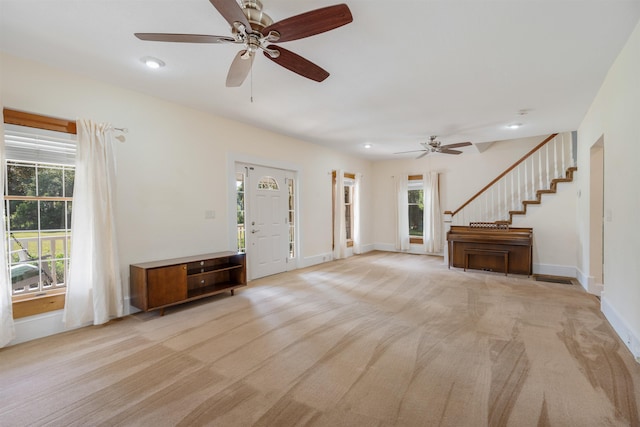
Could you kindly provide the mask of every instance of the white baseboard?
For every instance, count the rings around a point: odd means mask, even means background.
[[[300,264],[299,268],[304,268],[328,262],[333,260],[333,252],[329,252],[321,254],[303,258],[300,260]],[[374,244],[367,244],[361,246],[361,253],[364,253],[372,251],[376,249]],[[347,256],[353,256],[352,248],[348,248]]]
[[[444,253],[425,253],[422,249],[422,245],[411,245],[410,249],[406,251],[397,251],[394,244],[381,243],[377,243],[373,245],[374,250],[389,252],[399,252],[411,254],[422,255],[428,255],[439,256],[441,257],[445,255]]]
[[[576,277],[577,279],[580,283],[583,288],[588,291],[589,283],[589,276],[586,275],[580,268],[576,267]],[[600,293],[596,295],[600,296]]]
[[[394,244],[380,243],[376,243],[372,246],[374,246],[374,250],[376,250],[388,252],[396,252],[395,246]]]
[[[533,273],[536,274],[548,275],[566,277],[577,278],[576,267],[572,266],[557,265],[549,264],[533,264]]]
[[[366,253],[375,250],[375,244],[363,244],[365,245],[361,245],[361,253]]]
[[[640,363],[640,335],[630,327],[625,320],[621,317],[619,313],[610,303],[604,291],[601,300],[601,310],[613,328],[625,345],[631,352],[636,360]]]
[[[590,275],[587,283],[588,283],[586,290],[590,293],[599,297],[603,294],[605,286],[603,283],[598,283],[596,282],[594,277]]]
[[[585,273],[580,269],[576,267],[576,277],[580,283],[583,288],[588,292],[599,297],[600,297],[604,289],[604,283],[597,283],[594,276],[590,276]]]
[[[65,332],[82,327],[89,326],[93,323],[90,322],[85,325],[75,328],[67,328],[63,322],[63,310],[56,310],[32,316],[21,318],[14,320],[15,332],[15,339],[8,344],[13,345]],[[124,316],[140,310],[130,306],[130,297],[124,299]]]
[[[65,326],[62,320],[63,314],[63,310],[58,310],[14,320],[16,338],[9,344],[12,345],[64,332],[68,330]]]
[[[333,254],[330,252],[326,253],[303,258],[300,261],[300,268],[304,268],[330,261],[333,259]]]

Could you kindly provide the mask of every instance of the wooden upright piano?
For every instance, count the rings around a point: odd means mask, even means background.
[[[468,226],[453,226],[447,234],[449,262],[449,266],[467,269],[474,269],[498,272],[532,275],[532,228],[511,228],[505,225],[490,223],[473,223]]]

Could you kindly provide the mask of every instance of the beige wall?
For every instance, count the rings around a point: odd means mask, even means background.
[[[640,22],[608,73],[598,93],[578,130],[579,145],[578,149],[579,185],[582,196],[578,202],[577,224],[580,238],[578,252],[578,267],[586,279],[591,279],[593,275],[589,269],[591,248],[594,240],[590,232],[590,149],[601,137],[604,142],[604,291],[602,295],[602,309],[618,333],[636,356],[640,358],[640,261],[640,228],[637,221],[640,210],[640,192],[637,187],[640,182],[640,133],[639,129],[640,107]]]
[[[546,137],[546,135],[529,138],[497,142],[481,153],[468,147],[463,154],[457,156],[443,155],[430,155],[420,159],[407,159],[392,161],[375,162],[373,167],[376,192],[373,202],[376,215],[373,237],[377,248],[391,250],[395,247],[394,217],[394,191],[391,177],[400,174],[419,174],[432,170],[440,172],[441,207],[443,211],[456,209],[512,164],[518,160]],[[544,205],[540,208],[530,206],[528,215],[515,219],[514,226],[534,228],[534,272],[575,277],[576,256],[575,251],[577,241],[575,223],[575,191],[572,184],[561,184],[558,194],[544,196]]]
[[[1,97],[3,106],[19,110],[69,119],[88,118],[130,129],[125,143],[117,143],[117,219],[120,258],[123,283],[128,284],[128,267],[130,263],[225,250],[234,249],[230,229],[228,184],[230,156],[245,157],[271,165],[290,165],[299,171],[299,211],[301,243],[299,265],[318,263],[331,254],[331,169],[363,173],[362,244],[367,247],[372,245],[371,188],[371,163],[336,151],[212,115],[11,56],[3,55],[1,59]],[[215,219],[205,219],[205,210],[215,210]]]

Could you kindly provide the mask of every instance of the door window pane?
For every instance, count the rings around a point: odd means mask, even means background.
[[[268,176],[264,176],[259,180],[257,188],[263,190],[279,190],[279,186],[276,179],[272,177]]]

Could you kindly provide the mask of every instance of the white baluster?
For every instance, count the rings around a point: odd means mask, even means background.
[[[488,221],[489,215],[489,192],[488,189],[485,193],[485,207],[483,221]]]
[[[517,171],[517,175],[518,189],[517,187],[518,192],[518,196],[516,210],[520,210],[521,209],[520,205],[522,201],[521,192],[521,165],[518,165]]]
[[[534,157],[532,154],[531,159],[531,190],[530,199],[533,200],[535,193],[535,166]]]
[[[495,187],[497,194],[497,203],[495,207],[496,211],[494,215],[494,220],[496,220],[500,219],[501,203],[501,190],[500,186],[502,181],[498,180],[500,181],[496,182]]]
[[[479,200],[480,199],[476,198],[473,203],[474,203],[473,208],[473,215],[474,221],[478,221],[479,215]]]
[[[492,186],[491,189],[491,209],[490,220],[488,221],[493,221],[493,218],[495,218],[495,186]]]
[[[516,186],[515,181],[516,169],[514,168],[510,173],[510,189],[509,193],[510,199],[510,206],[509,210],[514,210],[516,193]]]
[[[562,149],[562,168],[561,177],[564,178],[565,173],[566,169],[565,162],[565,149],[564,134],[562,134],[562,141],[561,145]]]
[[[557,136],[553,138],[554,148],[554,177],[558,178],[559,177],[558,166],[558,159],[557,150],[558,152],[557,143]]]
[[[523,179],[524,189],[524,194],[525,198],[528,198],[528,187],[527,183],[528,175],[527,160],[526,160],[522,163],[524,163],[524,175]]]
[[[538,156],[539,176],[539,189],[543,189],[544,188],[543,181],[542,159],[542,150],[538,150]]]
[[[551,179],[550,178],[550,169],[551,169],[549,157],[549,143],[547,143],[546,146],[546,184],[545,188],[550,188]]]
[[[508,198],[508,180],[506,175],[504,178],[504,205],[502,213],[502,218],[506,219],[506,217],[508,214],[509,209]]]
[[[571,134],[569,134],[569,144],[570,162],[570,167],[574,167],[575,165],[573,149],[573,140],[571,136]]]

